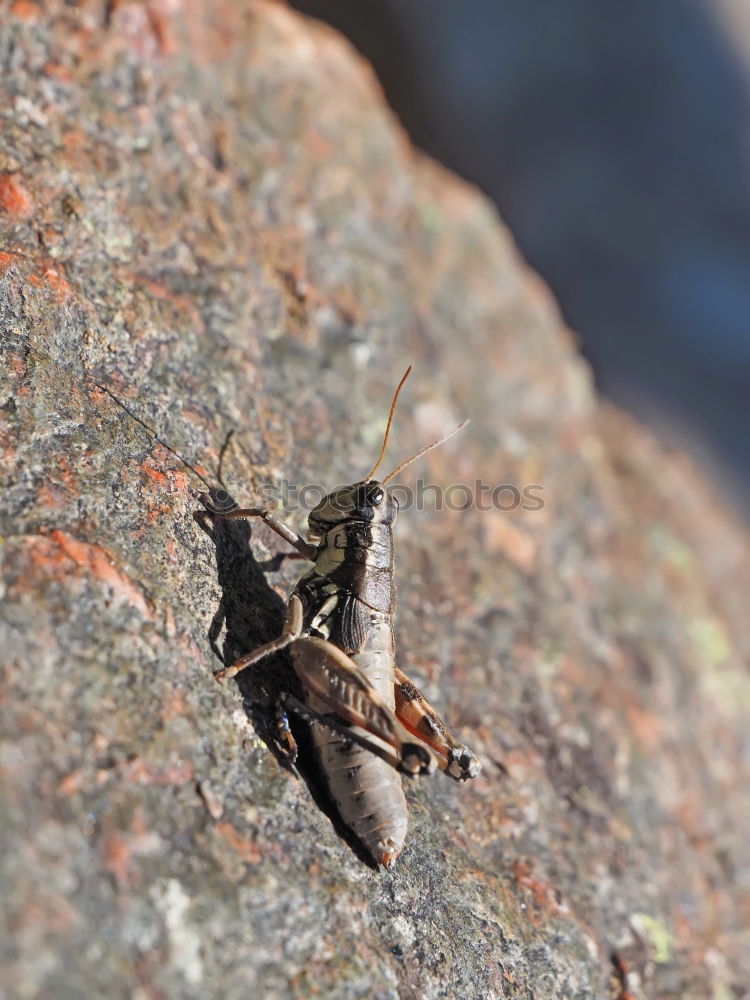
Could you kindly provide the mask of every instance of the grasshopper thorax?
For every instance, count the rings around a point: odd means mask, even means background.
[[[398,508],[398,504],[386,488],[376,480],[369,480],[338,488],[325,496],[309,515],[308,522],[311,535],[321,537],[335,527],[344,523],[357,522],[373,525],[391,525],[395,519]]]

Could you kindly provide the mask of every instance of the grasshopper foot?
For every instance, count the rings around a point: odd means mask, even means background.
[[[471,750],[460,744],[455,744],[449,748],[447,773],[456,780],[461,781],[476,777],[481,769],[481,763]]]
[[[279,753],[290,764],[294,764],[297,758],[297,745],[291,730],[287,713],[284,704],[284,698],[282,697],[277,704],[274,715],[275,727],[275,744]]]
[[[399,770],[411,777],[429,774],[435,770],[436,764],[436,759],[423,745],[415,743],[408,743],[403,745]]]

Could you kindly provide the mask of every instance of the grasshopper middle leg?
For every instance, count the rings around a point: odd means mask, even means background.
[[[220,682],[230,679],[251,665],[283,649],[301,637],[303,626],[303,611],[301,601],[294,594],[290,599],[288,606],[287,617],[282,633],[275,639],[259,647],[235,661],[234,663],[216,672],[213,676]]]

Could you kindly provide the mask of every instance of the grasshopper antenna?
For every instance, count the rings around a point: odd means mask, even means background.
[[[154,440],[172,454],[211,491],[213,488],[206,478],[165,441],[160,436],[151,426],[126,405],[104,384],[89,376],[91,382],[107,395],[137,423],[139,424],[153,436]],[[231,436],[230,433],[222,451],[222,457]]]
[[[223,477],[223,465],[225,456],[236,430],[230,429],[227,433],[220,451],[217,475],[217,479],[226,492],[228,492]]]
[[[383,485],[400,473],[404,469],[422,456],[446,442],[462,430],[470,421],[466,419],[446,435],[428,445],[402,463],[386,477],[382,481]]]
[[[364,482],[370,481],[380,465],[385,453],[388,441],[393,416],[397,400],[400,392],[407,378],[412,370],[412,365],[409,365],[401,379],[395,391],[390,410],[382,446],[379,456],[373,468],[363,481]]]

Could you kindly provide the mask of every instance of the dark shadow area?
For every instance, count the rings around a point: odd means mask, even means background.
[[[412,0],[291,0],[296,9],[324,19],[344,33],[374,65],[389,100],[416,144],[491,195],[528,260],[549,282],[570,325],[582,336],[582,347],[603,392],[703,458],[717,457],[723,473],[717,490],[750,506],[750,328],[750,191],[747,138],[750,113],[748,73],[712,5],[699,0],[654,4],[646,0],[617,5],[578,0],[559,5],[543,0],[477,0],[469,5],[437,0],[428,5]]]
[[[286,605],[268,583],[267,574],[278,570],[282,557],[275,557],[265,562],[259,562],[252,551],[252,524],[246,520],[204,522],[197,510],[195,521],[212,541],[216,552],[217,577],[222,594],[219,606],[210,626],[208,638],[217,660],[226,665],[279,636],[285,621]],[[318,762],[307,723],[290,713],[290,723],[298,749],[297,761],[292,766],[277,745],[274,723],[276,707],[282,695],[289,694],[304,702],[304,693],[295,674],[288,650],[282,650],[248,667],[227,683],[238,683],[245,709],[257,733],[282,767],[303,778],[317,807],[328,817],[337,833],[348,845],[361,861],[377,871],[377,866],[359,840],[342,821]],[[217,509],[228,510],[238,506],[225,490],[212,490],[210,496]],[[218,642],[223,628],[224,634],[220,649]]]

